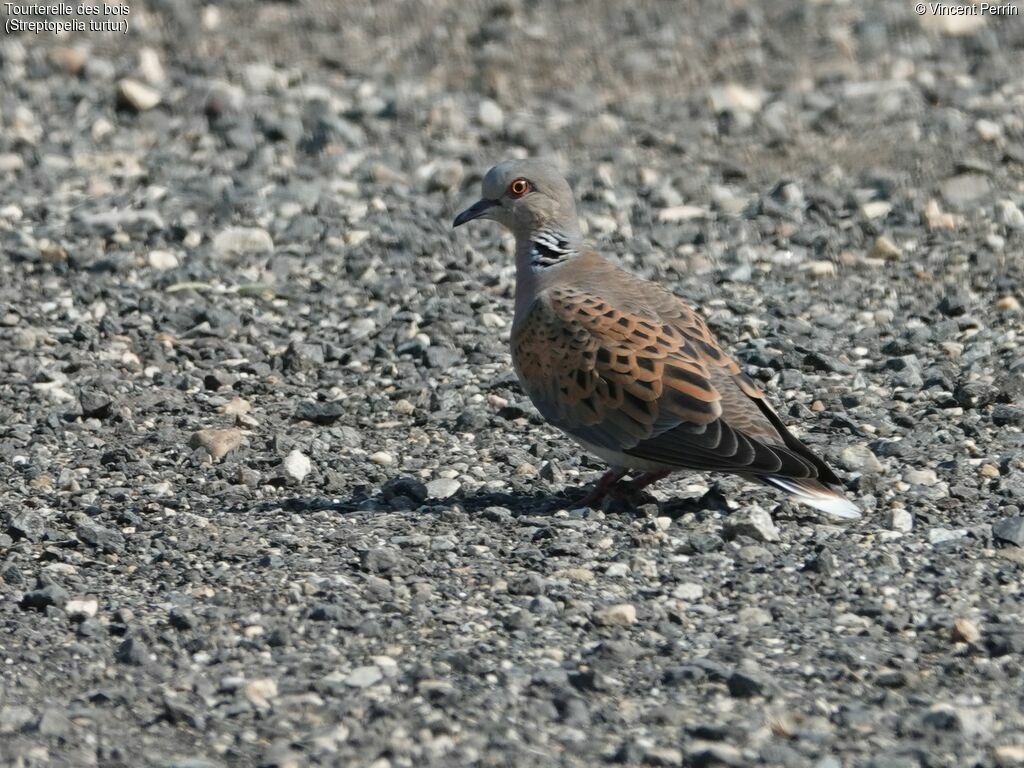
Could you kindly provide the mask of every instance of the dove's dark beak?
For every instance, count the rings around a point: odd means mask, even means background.
[[[461,225],[467,222],[484,216],[488,210],[499,204],[497,200],[481,199],[459,214],[455,219],[453,223],[453,228]]]

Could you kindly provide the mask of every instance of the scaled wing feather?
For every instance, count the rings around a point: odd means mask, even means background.
[[[536,406],[549,421],[587,443],[657,463],[683,468],[782,474],[796,478],[817,477],[819,462],[793,437],[788,441],[765,411],[761,389],[722,351],[702,318],[666,290],[655,293],[656,311],[634,312],[614,305],[594,291],[558,284],[541,293],[513,334],[513,357],[519,376]]]

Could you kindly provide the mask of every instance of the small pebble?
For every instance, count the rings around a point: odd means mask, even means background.
[[[220,412],[226,415],[240,416],[249,413],[252,407],[249,401],[236,396],[226,403],[220,408]]]
[[[283,468],[287,476],[301,483],[310,472],[312,468],[311,459],[297,449],[293,449],[283,460]]]
[[[214,461],[218,461],[228,454],[241,446],[243,442],[243,435],[239,429],[202,429],[193,434],[190,440],[190,445],[195,448],[203,447]]]
[[[751,506],[732,515],[726,522],[725,529],[728,536],[733,537],[741,535],[762,542],[776,542],[780,540],[780,533],[769,513],[765,510],[755,505]]]
[[[894,260],[899,259],[902,255],[902,251],[888,236],[882,235],[877,237],[869,253],[869,257],[887,260]]]
[[[453,479],[443,478],[439,478],[426,483],[428,498],[441,500],[449,498],[457,493],[461,487],[461,483]]]
[[[157,90],[136,80],[126,78],[119,81],[117,87],[118,102],[122,105],[138,111],[145,111],[155,108],[161,101],[161,95]]]
[[[886,526],[891,530],[898,531],[902,533],[909,533],[913,528],[913,518],[910,512],[902,508],[890,509],[886,514]]]
[[[232,256],[264,253],[273,251],[274,243],[269,233],[265,229],[246,227],[229,227],[216,235],[213,240],[212,245],[214,251],[223,256]]]
[[[370,461],[381,466],[392,466],[394,463],[394,458],[390,453],[383,451],[378,451],[373,453],[369,457]]]
[[[685,582],[678,585],[674,588],[672,593],[675,598],[686,601],[697,601],[704,597],[704,589],[702,585],[692,582]]]
[[[149,266],[158,271],[165,271],[174,269],[179,266],[179,261],[177,256],[173,252],[162,250],[153,250],[148,255],[147,259]]]
[[[964,618],[960,618],[954,622],[952,630],[952,639],[956,642],[976,643],[981,637],[981,631],[975,624],[968,619]]]
[[[374,685],[383,679],[383,673],[381,669],[378,665],[367,665],[355,668],[347,675],[344,681],[346,685],[356,688],[367,688]]]
[[[620,626],[628,626],[637,622],[637,614],[636,609],[633,605],[624,603],[615,605],[596,611],[594,615],[594,622],[599,626],[611,627]]]
[[[64,607],[65,611],[72,620],[79,621],[94,617],[98,611],[98,600],[94,598],[87,598],[85,599],[72,599],[68,600]]]
[[[270,703],[278,694],[278,687],[276,681],[270,678],[259,678],[246,683],[243,689],[245,697],[255,706],[259,709],[266,709],[270,707]]]
[[[932,486],[938,482],[938,478],[936,472],[931,469],[909,469],[904,472],[903,480],[911,485]]]

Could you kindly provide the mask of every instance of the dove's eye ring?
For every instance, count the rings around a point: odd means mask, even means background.
[[[516,178],[509,186],[509,192],[512,197],[520,197],[526,193],[530,188],[529,182],[523,178]]]

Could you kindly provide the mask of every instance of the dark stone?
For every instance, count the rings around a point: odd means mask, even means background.
[[[320,344],[315,344],[292,341],[282,355],[282,363],[285,371],[294,372],[299,372],[315,370],[323,365],[325,360],[323,348]]]
[[[705,741],[723,741],[730,737],[730,728],[724,725],[709,723],[699,723],[686,728],[686,732],[694,738]]]
[[[186,630],[193,629],[196,625],[196,618],[191,612],[183,608],[175,607],[170,610],[168,620],[172,627],[181,630]]]
[[[664,671],[661,676],[661,683],[667,686],[674,686],[687,685],[696,682],[702,682],[709,678],[707,671],[695,665],[682,665],[684,666],[673,667]]]
[[[508,508],[497,506],[485,507],[480,514],[485,519],[495,523],[510,524],[514,521],[512,513]]]
[[[113,398],[105,392],[90,388],[81,390],[79,394],[79,400],[82,416],[86,418],[94,418],[103,419],[108,417],[111,413],[113,402]]]
[[[1003,495],[1016,499],[1024,499],[1024,470],[1014,470],[1001,478],[999,487]]]
[[[407,568],[409,562],[398,552],[389,548],[373,548],[365,551],[362,556],[361,563],[363,570],[377,574],[396,574],[404,572]]]
[[[223,387],[231,387],[236,381],[235,377],[222,371],[214,371],[205,374],[203,381],[205,389],[215,391]]]
[[[757,696],[770,696],[773,686],[771,680],[765,675],[758,673],[752,673],[736,670],[729,677],[727,681],[728,690],[733,697],[740,698],[749,698]]]
[[[459,414],[455,422],[455,426],[458,431],[465,432],[473,432],[485,428],[488,421],[488,417],[486,413],[480,410],[474,409],[468,409]]]
[[[78,539],[98,549],[108,552],[118,553],[123,552],[125,545],[125,538],[121,532],[113,529],[107,528],[91,521],[87,521],[79,524],[76,529]]]
[[[1024,424],[1024,408],[1003,404],[998,404],[992,409],[991,416],[993,423],[997,426],[1002,426],[1019,425]]]
[[[943,297],[938,306],[939,312],[948,317],[956,317],[965,314],[967,310],[967,302],[966,297],[958,293],[951,293]]]
[[[908,370],[921,371],[920,359],[916,355],[910,354],[901,356],[889,358],[886,362],[884,367],[888,370],[897,371],[904,371]]]
[[[726,665],[712,659],[699,657],[688,660],[684,665],[668,671],[665,675],[671,675],[678,679],[697,680],[705,678],[714,682],[725,683],[733,675],[733,670]]]
[[[453,366],[461,357],[460,353],[454,350],[445,347],[435,346],[430,346],[425,353],[425,360],[427,365],[431,368],[435,368],[444,369]]]
[[[127,637],[120,645],[115,655],[116,660],[120,663],[135,666],[144,666],[150,663],[149,650],[147,646],[141,639],[134,637]]]
[[[941,731],[953,731],[958,732],[962,730],[962,724],[960,719],[955,711],[951,709],[939,709],[933,711],[927,712],[922,719],[923,724],[933,729]]]
[[[875,678],[876,685],[885,688],[901,688],[906,686],[908,682],[908,678],[904,672],[900,670],[888,670],[878,674]]]
[[[954,399],[964,409],[981,408],[993,402],[999,394],[998,390],[992,385],[980,382],[959,382],[953,392]]]
[[[30,541],[39,541],[45,537],[46,529],[42,515],[33,510],[26,509],[4,511],[0,517],[8,532],[16,540],[24,538]]]
[[[820,553],[806,562],[805,566],[805,570],[820,574],[824,576],[831,576],[835,574],[837,570],[837,565],[835,557],[829,549],[823,549]]]
[[[694,553],[701,554],[705,554],[718,551],[724,546],[724,540],[718,535],[714,533],[697,533],[692,535],[688,538],[688,542]]]
[[[746,761],[737,750],[730,749],[725,745],[712,744],[701,745],[688,752],[684,760],[684,765],[688,768],[736,768],[747,765]]]
[[[851,370],[849,366],[836,358],[816,351],[813,351],[806,354],[803,360],[803,365],[808,367],[815,371],[848,373]]]
[[[593,651],[593,657],[614,664],[624,664],[634,660],[644,654],[644,649],[634,642],[627,639],[620,640],[609,640],[601,642]]]
[[[616,682],[600,671],[591,668],[584,671],[573,672],[568,674],[568,679],[571,685],[578,690],[585,693],[610,691],[616,687]]]
[[[257,123],[266,138],[274,142],[282,141],[291,144],[297,144],[302,138],[304,134],[304,129],[301,119],[296,116],[288,115],[281,115],[267,114],[258,116]]]
[[[324,621],[339,622],[346,617],[346,613],[341,607],[330,604],[319,604],[312,609],[310,613],[310,619],[314,621]]]
[[[341,418],[345,413],[345,409],[342,403],[337,401],[327,402],[319,402],[304,400],[299,402],[295,412],[295,419],[306,421],[321,425],[329,425]]]
[[[205,720],[196,709],[180,697],[165,693],[162,698],[164,709],[164,716],[168,722],[174,725],[181,724],[187,725],[193,728],[202,728]],[[172,765],[178,765],[185,761],[178,761]]]
[[[526,595],[530,596],[539,595],[544,592],[545,584],[544,579],[537,572],[528,571],[509,578],[508,583],[508,593],[515,595]]]
[[[429,497],[426,485],[418,479],[410,477],[398,477],[387,481],[382,487],[382,496],[387,502],[399,497],[404,497],[419,503],[423,503]]]
[[[992,525],[993,536],[998,540],[1020,547],[1024,547],[1024,517],[1017,516],[1003,519],[996,522]]]
[[[24,594],[20,602],[20,606],[25,609],[31,609],[43,612],[50,606],[63,608],[69,597],[67,591],[55,584],[50,584]]]
[[[803,385],[804,379],[803,373],[796,369],[790,368],[786,368],[779,373],[778,380],[778,386],[782,389],[786,390],[799,388]]]
[[[534,617],[527,611],[521,610],[515,610],[508,614],[503,619],[503,626],[510,631],[527,630],[532,629],[535,625]]]
[[[1000,657],[1012,654],[1024,654],[1024,629],[1005,625],[987,625],[984,637],[984,645],[992,657]]]

